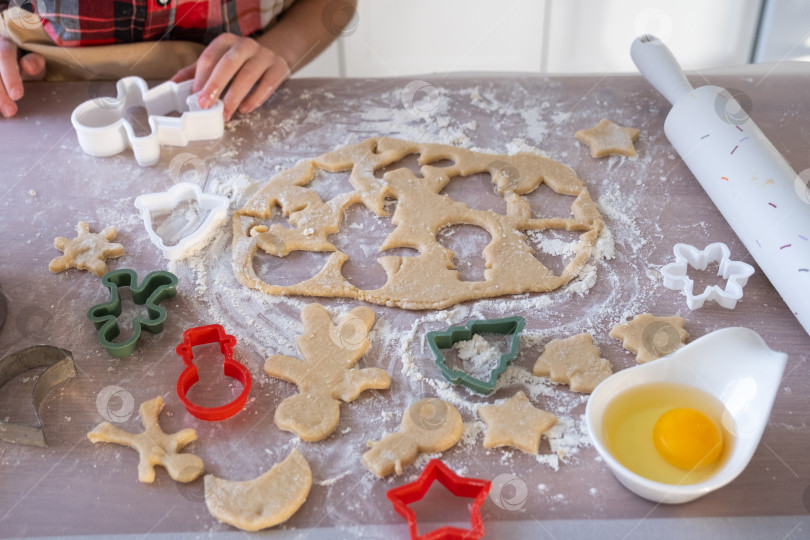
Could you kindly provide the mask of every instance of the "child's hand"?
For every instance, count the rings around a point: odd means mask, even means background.
[[[16,101],[23,97],[24,92],[22,81],[44,77],[45,61],[41,55],[29,52],[18,59],[18,49],[14,43],[0,36],[0,113],[8,119],[17,113]]]
[[[237,109],[243,114],[253,111],[267,100],[283,81],[289,77],[290,69],[286,61],[280,56],[251,38],[241,37],[228,33],[219,36],[209,44],[195,63],[182,69],[172,77],[172,81],[179,82],[194,78],[192,92],[202,91],[197,101],[202,108],[208,108],[214,104],[227,86],[228,89],[223,98],[225,119],[229,120]]]

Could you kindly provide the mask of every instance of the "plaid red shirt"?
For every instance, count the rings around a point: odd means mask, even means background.
[[[43,27],[56,44],[62,46],[86,46],[168,39],[173,40],[185,40],[207,44],[220,34],[227,32],[239,35],[249,36],[265,28],[295,0],[10,0],[0,1],[0,10],[14,4],[39,15],[43,21]]]

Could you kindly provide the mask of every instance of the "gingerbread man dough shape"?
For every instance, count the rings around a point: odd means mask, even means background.
[[[373,473],[379,477],[384,477],[394,472],[401,476],[404,467],[412,463],[420,453],[431,452],[442,452],[457,444],[463,433],[463,422],[460,413],[453,405],[438,398],[424,398],[413,403],[406,411],[402,419],[399,431],[385,435],[380,441],[368,441],[370,449],[361,458],[363,464]]]
[[[77,232],[77,237],[73,239],[58,237],[54,239],[54,247],[64,252],[64,254],[53,259],[49,264],[49,271],[56,273],[62,272],[68,268],[86,269],[98,276],[102,277],[107,271],[106,259],[119,257],[124,254],[124,247],[117,243],[111,243],[117,236],[117,229],[111,226],[104,228],[101,233],[89,233],[89,223],[83,221],[79,221],[76,228]]]
[[[293,432],[303,440],[313,442],[326,438],[338,427],[340,418],[340,401],[351,402],[367,389],[389,389],[391,379],[385,370],[377,368],[352,369],[370,345],[367,335],[375,319],[374,311],[365,307],[358,307],[342,317],[338,325],[333,324],[326,309],[321,304],[309,304],[302,309],[302,319],[305,332],[295,340],[304,361],[289,356],[273,355],[266,360],[264,370],[269,375],[298,385],[299,393],[283,400],[276,409],[274,418],[277,426],[281,429]]]
[[[139,411],[144,428],[143,432],[136,434],[119,429],[108,422],[101,423],[86,436],[92,443],[109,442],[129,446],[140,453],[139,470],[139,482],[152,483],[155,477],[155,466],[160,465],[166,468],[171,478],[182,483],[191,482],[204,472],[204,464],[198,456],[191,454],[179,454],[181,449],[197,438],[195,430],[188,428],[170,435],[163,432],[158,422],[158,417],[164,405],[162,397],[158,397],[140,404]]]

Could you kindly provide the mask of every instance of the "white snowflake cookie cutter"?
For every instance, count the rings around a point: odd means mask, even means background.
[[[685,294],[687,305],[690,310],[700,309],[706,301],[714,301],[723,307],[729,309],[734,309],[738,301],[742,298],[743,288],[754,271],[752,266],[744,262],[731,260],[729,247],[723,243],[712,243],[702,250],[687,244],[679,243],[674,246],[675,261],[664,266],[661,270],[664,286],[673,290],[680,290]],[[688,266],[698,270],[705,270],[710,262],[719,262],[717,275],[728,281],[724,289],[716,285],[709,286],[701,293],[697,295],[693,294],[694,281],[687,276]]]
[[[136,208],[140,211],[147,233],[152,241],[163,253],[168,260],[176,260],[181,259],[191,254],[195,246],[205,240],[214,229],[226,219],[229,201],[226,197],[203,193],[199,186],[193,183],[183,182],[172,186],[168,191],[141,195],[136,198],[134,203]],[[208,212],[202,223],[190,222],[187,227],[194,229],[174,245],[167,246],[162,237],[154,231],[152,216],[152,212],[171,211],[184,201],[196,202],[200,210]]]
[[[223,104],[221,100],[208,109],[200,109],[197,100],[197,94],[190,94],[193,80],[177,83],[169,81],[151,89],[141,77],[125,77],[116,83],[117,97],[99,97],[84,102],[74,109],[71,119],[81,147],[87,154],[97,157],[103,157],[115,155],[131,147],[138,163],[143,166],[155,165],[160,157],[160,145],[185,146],[192,141],[216,139],[224,134]],[[126,114],[132,107],[142,107],[146,109],[150,131],[147,135],[137,136]],[[165,116],[173,112],[181,113],[180,117]]]

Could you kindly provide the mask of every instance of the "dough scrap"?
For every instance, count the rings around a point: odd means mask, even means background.
[[[423,398],[410,405],[403,416],[398,432],[387,434],[379,441],[369,441],[368,445],[371,449],[362,455],[361,461],[371,472],[379,477],[384,477],[394,472],[398,475],[402,475],[403,469],[415,461],[419,453],[443,452],[456,444],[463,434],[463,422],[459,411],[451,404],[438,398]]]
[[[103,422],[86,435],[92,443],[107,442],[128,446],[139,452],[140,458],[138,469],[140,482],[149,483],[154,482],[156,465],[164,466],[173,480],[184,483],[191,482],[204,472],[204,464],[198,456],[186,453],[180,454],[180,449],[197,439],[196,430],[188,428],[172,434],[165,434],[158,423],[158,417],[164,405],[163,397],[159,396],[151,400],[142,403],[138,409],[144,429],[142,433],[134,434],[120,429],[107,422]]]
[[[637,156],[633,143],[638,139],[640,133],[638,129],[625,127],[616,124],[604,117],[595,127],[577,131],[575,135],[577,139],[590,147],[592,157],[597,158],[605,157],[611,154],[617,154],[632,157]]]
[[[600,352],[597,346],[593,344],[592,337],[585,332],[562,340],[553,340],[546,345],[542,353],[535,363],[532,371],[535,376],[549,377],[552,382],[568,384],[572,391],[584,393],[591,393],[599,383],[612,374],[612,367],[609,361],[600,357]]]
[[[487,426],[483,445],[486,449],[502,446],[512,446],[530,454],[537,454],[539,449],[541,435],[556,424],[558,418],[553,414],[533,406],[523,391],[519,391],[512,397],[500,404],[479,406],[477,410],[478,414]]]
[[[585,186],[569,167],[540,156],[522,153],[511,156],[479,153],[447,145],[417,143],[388,138],[373,138],[302,162],[273,178],[233,215],[233,265],[236,278],[242,285],[271,294],[353,298],[377,304],[413,309],[439,309],[467,300],[530,292],[546,292],[561,287],[577,275],[588,260],[604,223]],[[359,289],[344,278],[341,270],[348,257],[327,239],[339,231],[346,208],[360,203],[383,219],[390,216],[384,205],[393,199],[398,203],[391,219],[396,228],[378,248],[383,254],[377,260],[387,274],[386,284],[375,290]],[[492,239],[483,252],[486,264],[485,281],[462,281],[453,263],[454,252],[438,243],[436,236],[442,228],[460,223],[482,227]],[[332,252],[323,268],[310,279],[288,286],[272,284],[257,277],[252,264],[258,250],[283,258],[294,250]],[[441,193],[453,177],[489,172],[494,189],[506,200],[506,215],[474,209]],[[524,232],[558,229],[581,232],[573,258],[559,275],[554,274],[535,257]],[[544,183],[555,192],[574,197],[570,218],[533,217],[526,195]],[[325,201],[309,185],[318,169],[333,172],[351,171],[350,182],[355,189]],[[406,167],[388,170],[378,179],[374,172],[398,162],[410,154],[419,154],[420,177]],[[418,249],[417,256],[385,256],[384,251],[395,248]],[[267,224],[279,210],[287,217],[292,228],[277,223]],[[454,163],[445,167],[430,165],[443,159]]]
[[[54,273],[59,273],[69,268],[86,269],[100,277],[104,276],[107,272],[106,258],[118,258],[125,253],[124,248],[121,244],[110,242],[117,237],[117,231],[115,227],[109,226],[103,229],[101,233],[89,233],[89,223],[80,220],[76,226],[77,237],[73,239],[58,237],[54,239],[54,248],[61,250],[64,254],[53,259],[49,264],[49,270]]]
[[[306,502],[313,480],[310,467],[306,459],[294,448],[284,460],[273,465],[270,470],[253,480],[240,482],[224,480],[209,474],[204,477],[206,505],[210,513],[220,521],[246,531],[255,531],[275,526],[289,519]]]
[[[374,311],[366,307],[357,307],[341,317],[337,326],[333,324],[326,309],[321,304],[309,304],[302,309],[302,319],[305,332],[295,340],[303,360],[292,357],[277,355],[267,358],[263,369],[267,375],[298,385],[299,393],[284,399],[275,410],[274,421],[280,429],[293,432],[303,440],[313,442],[326,438],[338,427],[340,419],[340,401],[350,402],[366,389],[389,389],[391,379],[385,370],[378,368],[352,369],[370,345],[367,335],[375,319]]]
[[[657,317],[649,313],[634,316],[632,321],[615,326],[610,332],[611,337],[622,340],[624,348],[637,354],[636,359],[637,363],[645,363],[667,355],[682,347],[689,336],[688,332],[684,329],[684,320],[681,316]]]

